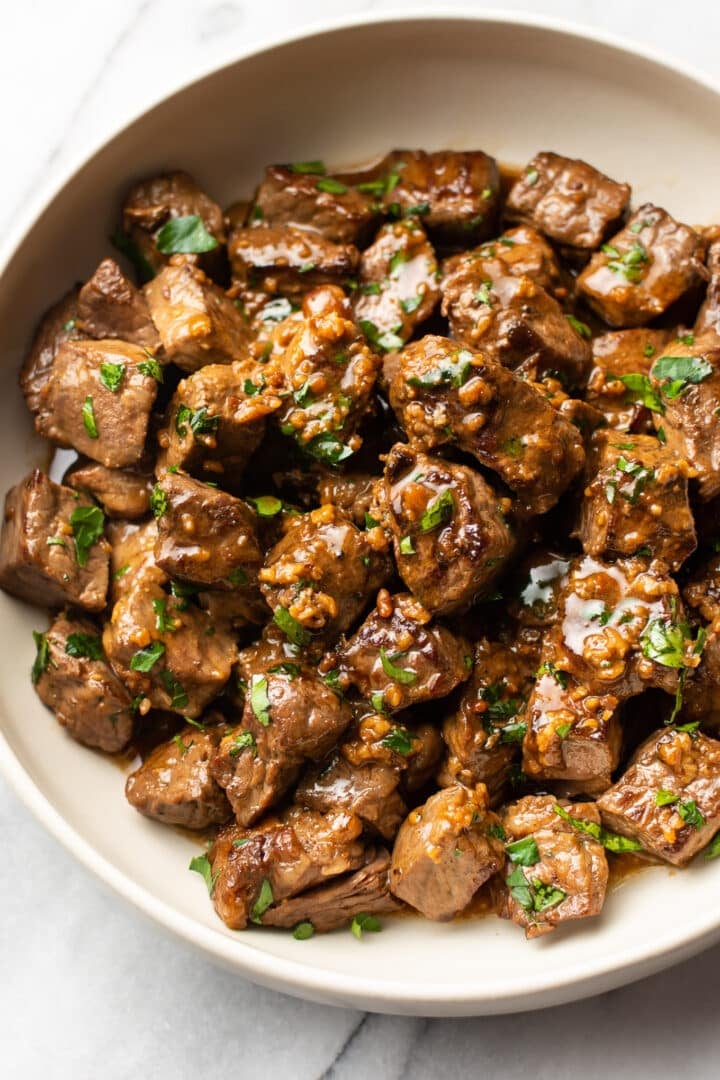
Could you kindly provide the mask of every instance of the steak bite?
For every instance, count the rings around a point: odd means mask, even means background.
[[[391,565],[386,550],[387,542],[381,530],[361,531],[341,512],[328,505],[289,520],[283,537],[268,553],[259,577],[263,594],[274,615],[275,622],[284,630],[287,623],[291,625],[290,637],[297,636],[296,644],[309,644],[311,634],[320,634],[323,642],[332,642],[353,625],[362,613],[371,597],[390,575]]]
[[[276,296],[298,300],[311,289],[332,283],[339,285],[354,275],[360,258],[358,250],[353,245],[333,243],[317,232],[291,226],[261,226],[235,229],[230,235],[228,249],[232,269],[233,285],[232,293],[241,296],[247,291],[267,297]],[[259,312],[260,321],[273,321],[276,309],[291,311],[290,303],[275,300],[272,311]]]
[[[597,804],[605,825],[616,832],[639,840],[648,853],[678,866],[684,865],[707,844],[720,827],[720,743],[699,732],[689,732],[670,728],[655,733],[638,748],[628,768],[615,785],[601,796]]]
[[[704,264],[705,241],[695,230],[674,220],[667,212],[648,203],[640,207],[629,219],[625,227],[595,254],[578,279],[579,293],[605,322],[614,327],[630,327],[644,325],[659,315],[692,288],[701,285],[705,272]]]
[[[550,372],[560,372],[566,385],[578,385],[584,382],[590,365],[591,349],[584,335],[584,325],[575,320],[571,323],[556,299],[531,277],[519,275],[517,266],[509,267],[504,258],[483,256],[484,247],[448,258],[443,265],[442,294],[442,314],[447,316],[453,337],[469,347],[480,350],[485,358],[538,379]]]
[[[505,231],[497,238],[482,245],[475,253],[481,259],[498,259],[505,265],[507,273],[520,277],[527,277],[561,302],[568,298],[570,280],[567,274],[561,270],[552,247],[539,232],[527,225],[521,225]]]
[[[32,674],[38,696],[54,713],[58,721],[74,739],[87,746],[113,753],[122,750],[130,740],[133,729],[134,708],[129,694],[110,666],[104,654],[97,627],[89,619],[74,617],[66,613],[57,616],[46,634],[37,636],[38,656]]]
[[[486,239],[494,234],[498,217],[500,182],[496,160],[481,151],[440,151],[429,153],[422,151],[397,150],[389,154],[382,165],[388,178],[383,197],[385,209],[397,216],[417,215],[426,229],[441,243],[468,245]]]
[[[376,341],[386,348],[397,347],[411,337],[417,326],[430,316],[440,298],[438,282],[439,270],[435,254],[421,226],[414,217],[382,226],[372,245],[363,252],[360,264],[359,285],[353,296],[353,311],[359,326],[364,330],[370,341]]]
[[[487,790],[482,783],[471,789],[456,784],[435,793],[421,806],[412,811],[401,827],[393,849],[390,873],[390,889],[394,895],[418,910],[428,919],[448,921],[465,909],[480,886],[504,866],[504,851],[502,841],[498,839],[499,819],[488,807]]]
[[[592,339],[593,367],[588,378],[585,400],[603,414],[610,428],[627,431],[646,431],[650,415],[646,402],[654,403],[646,391],[648,374],[654,359],[659,356],[670,338],[668,330],[632,329],[610,332]]]
[[[155,351],[161,344],[144,295],[124,274],[113,258],[105,258],[99,265],[91,277],[80,290],[77,303],[77,327],[89,337],[96,339],[118,338],[126,342]]]
[[[717,235],[709,245],[706,264],[709,277],[706,294],[697,316],[694,326],[695,335],[714,335],[720,342],[720,239]]]
[[[194,829],[204,829],[214,824],[223,824],[233,815],[222,788],[215,782],[208,766],[223,733],[223,726],[197,725],[183,727],[173,738],[157,747],[127,779],[125,793],[130,804],[141,813],[148,817],[164,823]]]
[[[250,218],[253,224],[276,226],[294,225],[316,232],[332,243],[357,245],[365,241],[378,213],[370,194],[326,175],[318,161],[318,172],[299,171],[291,165],[271,165],[267,167],[264,178],[257,190]]]
[[[378,712],[394,712],[422,702],[445,696],[468,677],[471,649],[467,642],[440,624],[432,624],[430,614],[411,594],[399,594],[393,597],[384,589],[378,595],[376,607],[340,651],[340,666],[342,671]]]
[[[402,350],[399,368],[392,380],[389,398],[408,435],[410,444],[424,452],[446,445],[455,445],[474,456],[481,464],[493,470],[518,495],[523,513],[543,513],[552,507],[580,470],[585,459],[582,441],[577,429],[556,411],[542,395],[501,365],[483,361],[482,356],[446,338],[429,335]]]
[[[398,789],[401,773],[399,769],[389,764],[371,761],[355,766],[338,751],[325,760],[313,766],[305,773],[296,790],[294,798],[297,805],[320,811],[342,808],[353,812],[362,820],[365,827],[375,831],[386,840],[393,840],[407,813],[407,807]]]
[[[720,555],[715,555],[702,565],[684,589],[683,595],[687,604],[705,625],[706,636],[699,666],[684,685],[683,716],[693,720],[699,719],[716,733],[720,728]]]
[[[260,600],[256,576],[264,558],[258,541],[256,515],[243,500],[179,472],[162,474],[155,489],[155,499],[161,499],[163,511],[158,518],[158,535],[155,551],[156,564],[170,576],[207,589],[239,590],[248,596],[248,605]]]
[[[32,604],[57,608],[70,604],[92,611],[100,611],[105,607],[108,585],[109,546],[103,537],[104,516],[100,510],[71,489],[53,482],[45,473],[37,469],[8,492],[5,499],[2,532],[0,536],[0,588]]]
[[[222,211],[219,205],[206,194],[189,174],[181,171],[172,172],[143,180],[131,187],[124,201],[122,211],[122,224],[133,249],[132,257],[142,271],[142,279],[146,280],[163,267],[169,257],[161,250],[164,246],[161,231],[172,219],[198,217],[210,238],[202,247],[201,261],[208,267],[217,265],[217,247],[226,243]]]
[[[263,924],[265,911],[271,906],[361,867],[365,862],[364,847],[360,839],[362,824],[356,816],[343,810],[330,811],[326,814],[294,807],[250,830],[236,825],[227,826],[219,832],[209,852],[214,887],[211,895],[217,912],[230,929],[244,929],[249,922]]]
[[[246,359],[251,338],[245,319],[233,302],[187,256],[174,255],[170,261],[144,289],[152,318],[156,326],[166,357],[187,373],[191,373],[208,364],[228,364]]]
[[[401,577],[414,596],[430,611],[441,615],[470,606],[503,570],[515,547],[515,539],[502,511],[509,509],[509,500],[500,498],[478,473],[468,468],[417,452],[404,444],[397,444],[388,455],[385,472],[385,490],[396,564]]]
[[[111,549],[110,569],[111,581],[111,592],[110,601],[113,603],[132,588],[137,575],[141,574],[149,567],[155,567],[154,550],[157,539],[157,524],[153,518],[141,524],[121,521],[110,522],[107,529],[108,539]]]
[[[520,753],[520,746],[525,733],[524,708],[533,686],[533,678],[537,665],[533,655],[525,655],[521,647],[481,639],[474,647],[472,673],[459,698],[445,717],[442,730],[448,753],[439,779],[443,786],[455,782],[471,787],[478,783],[486,784],[492,805],[503,797]]]
[[[368,347],[353,321],[349,302],[338,287],[326,286],[308,294],[303,301],[303,320],[276,365],[290,393],[276,416],[281,432],[294,438],[302,451],[326,464],[335,465],[344,460],[360,445],[361,440],[354,434],[369,405],[381,361]]]
[[[690,345],[680,341],[666,347],[664,354],[655,360],[650,372],[650,380],[659,400],[661,412],[653,413],[653,421],[658,431],[662,429],[670,453],[685,459],[696,473],[699,497],[704,501],[709,501],[720,494],[720,425],[718,421],[720,406],[720,344],[713,336],[696,339],[689,334]]]
[[[66,341],[83,337],[77,323],[78,288],[73,288],[44,314],[37,328],[29,351],[23,363],[19,377],[19,383],[29,410],[35,417],[42,409],[55,357],[60,348]]]
[[[129,520],[145,517],[150,508],[150,497],[152,489],[152,477],[147,473],[130,469],[112,469],[95,462],[80,459],[64,474],[63,483],[76,490],[87,492],[101,504],[108,517]]]
[[[401,905],[390,895],[388,881],[390,857],[385,849],[368,848],[364,864],[357,870],[333,879],[327,884],[316,887],[269,908],[263,917],[263,925],[288,928],[294,927],[301,923],[310,923],[314,931],[325,932],[344,926],[351,925],[355,915],[377,915],[390,913],[399,909]]]
[[[508,842],[506,848],[510,863],[506,884],[508,889],[501,915],[524,927],[527,938],[533,938],[553,930],[560,922],[599,915],[602,910],[608,878],[607,858],[603,846],[593,837],[575,827],[555,812],[556,800],[551,796],[528,796],[505,808],[502,819]],[[565,814],[598,827],[601,815],[593,804],[562,804]]]
[[[43,392],[41,407],[36,417],[36,427],[39,433],[61,446],[70,447],[109,468],[120,468],[137,464],[144,454],[150,414],[156,398],[158,383],[147,371],[148,355],[144,348],[113,339],[96,341],[67,341],[58,351],[53,362],[51,377]]]
[[[317,482],[317,494],[321,505],[332,505],[342,512],[359,526],[364,526],[366,519],[366,513],[370,513],[376,494],[376,484],[382,482],[374,475],[362,472],[341,474],[336,471],[328,469],[320,472]]]
[[[224,486],[231,486],[239,480],[250,457],[264,437],[266,417],[279,405],[279,399],[256,392],[256,384],[249,385],[257,375],[255,365],[214,365],[207,365],[180,382],[168,407],[165,425],[157,437],[161,450],[157,471],[179,468],[199,477],[216,481],[221,478]],[[246,385],[252,392],[247,394]]]
[[[114,668],[131,693],[148,699],[152,707],[194,718],[198,717],[228,681],[237,653],[234,639],[223,625],[214,623],[208,614],[181,597],[167,595],[164,588],[165,576],[156,566],[148,566],[131,577],[113,608],[111,618],[103,633],[103,646]]]
[[[571,557],[556,549],[542,546],[530,551],[514,575],[512,592],[510,596],[509,611],[522,627],[542,628],[551,626],[557,621],[562,588],[567,584],[567,577],[571,564]]]
[[[607,557],[630,556],[640,551],[654,558],[664,560],[672,570],[677,570],[696,548],[695,528],[688,497],[688,477],[693,474],[687,463],[657,439],[643,435],[623,436],[618,433],[599,431],[593,437],[586,467],[586,486],[580,510],[579,537],[586,555]]]
[[[550,152],[541,152],[531,160],[511,189],[504,209],[507,220],[525,223],[534,227],[554,242],[581,255],[593,250],[620,224],[629,203],[631,190],[628,184],[616,182],[582,160],[572,159]]]

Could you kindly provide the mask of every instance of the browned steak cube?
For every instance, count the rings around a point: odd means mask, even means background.
[[[526,938],[533,938],[553,930],[561,922],[598,915],[602,911],[608,878],[608,864],[603,846],[593,837],[574,827],[555,812],[556,800],[551,796],[527,796],[506,808],[502,817],[507,840],[506,851],[509,858],[505,904],[501,914],[525,928]],[[565,812],[577,820],[598,826],[601,816],[591,803],[562,805]]]
[[[225,243],[225,235],[222,210],[198,185],[190,175],[180,170],[142,180],[129,191],[123,204],[122,223],[134,249],[133,259],[141,273],[142,280],[147,280],[164,265],[169,257],[158,248],[158,235],[171,219],[199,217],[205,229],[216,242],[216,246],[200,256],[201,262],[208,268],[217,265],[217,247]]]
[[[185,372],[193,372],[208,364],[227,364],[247,358],[250,336],[247,324],[242,314],[225,293],[185,256],[172,256],[170,261],[144,289],[152,318],[157,328],[166,356]]]
[[[720,238],[715,230],[715,237],[709,245],[707,257],[707,268],[709,279],[706,295],[697,316],[694,328],[696,335],[713,334],[720,339]]]
[[[470,644],[440,624],[432,624],[430,613],[409,594],[399,594],[393,597],[381,590],[374,610],[341,650],[341,668],[365,699],[371,702],[377,712],[393,712],[421,702],[445,696],[468,677],[471,653]]]
[[[608,557],[633,555],[638,552],[665,561],[672,570],[677,570],[696,547],[695,527],[688,497],[688,476],[691,472],[686,461],[656,439],[645,435],[627,435],[600,430],[594,435],[586,466],[586,486],[580,510],[579,535],[585,554]]]
[[[347,515],[357,525],[365,525],[366,513],[370,513],[375,497],[376,484],[380,482],[377,476],[364,472],[340,474],[333,470],[327,469],[320,472],[317,482],[317,492],[320,505],[332,504]]]
[[[166,425],[159,433],[158,440],[162,452],[158,461],[158,472],[175,467],[211,480],[223,479],[223,486],[231,484],[241,476],[249,459],[264,437],[266,417],[280,404],[279,399],[257,393],[255,365],[207,365],[180,382],[167,410]]]
[[[484,361],[481,355],[440,336],[429,335],[401,350],[399,367],[392,380],[389,400],[406,430],[411,444],[424,452],[446,445],[455,445],[474,456],[481,464],[495,471],[519,498],[523,512],[544,513],[553,506],[585,462],[582,441],[577,429],[557,412],[540,393],[499,364]]]
[[[228,248],[233,276],[233,291],[241,293],[248,289],[257,293],[299,300],[309,290],[330,282],[341,284],[354,275],[360,256],[354,245],[334,243],[315,231],[291,226],[261,226],[253,228],[237,228],[230,234]],[[289,307],[288,302],[275,299],[270,311],[260,312],[261,321],[271,320],[275,310],[284,306]]]
[[[383,199],[385,207],[389,212],[404,216],[417,215],[423,224],[440,242],[469,245],[492,236],[495,230],[499,208],[499,172],[496,160],[481,151],[440,151],[429,153],[422,151],[398,150],[388,155],[383,163],[383,171],[387,177]]]
[[[515,538],[504,516],[510,500],[503,500],[476,471],[416,452],[404,444],[396,444],[386,459],[385,490],[397,568],[405,584],[427,609],[437,614],[446,613],[470,606],[502,572],[515,547]]]
[[[223,735],[223,725],[198,724],[186,726],[169,741],[158,746],[127,779],[125,793],[130,804],[145,816],[167,824],[194,829],[204,829],[214,824],[223,824],[233,815],[223,789],[215,782],[210,772],[210,761]]]
[[[110,522],[107,530],[108,538],[111,548],[110,570],[111,574],[111,599],[113,603],[133,587],[136,575],[140,574],[148,567],[154,567],[154,549],[157,538],[157,523],[152,519],[141,524],[122,521]]]
[[[420,224],[413,217],[383,226],[378,233],[372,245],[363,252],[360,265],[359,284],[353,296],[354,317],[371,341],[382,341],[384,347],[397,347],[411,337],[417,326],[430,316],[440,297],[438,281],[439,271],[435,254]]]
[[[136,464],[144,455],[149,419],[157,393],[158,382],[147,369],[148,355],[143,348],[117,340],[109,339],[97,341],[69,341],[62,345],[53,362],[51,377],[44,391],[41,409],[36,418],[38,432],[59,445],[72,448],[109,468],[120,468]]]
[[[519,642],[509,645],[482,639],[475,645],[471,677],[463,688],[461,696],[446,715],[443,724],[443,736],[449,752],[441,777],[442,783],[455,781],[470,787],[481,782],[486,785],[493,805],[503,796],[517,760],[525,730],[523,715],[527,699],[531,693],[537,663],[534,655],[525,655]]]
[[[720,342],[712,335],[695,339],[693,335],[688,335],[687,342],[679,341],[666,346],[662,356],[656,358],[649,374],[652,386],[658,396],[661,412],[653,412],[653,420],[658,431],[662,430],[669,452],[686,459],[695,471],[700,499],[708,502],[720,493],[720,365]]]
[[[561,270],[552,247],[538,231],[527,225],[521,225],[507,230],[496,239],[485,243],[475,251],[479,258],[486,259],[500,259],[505,266],[508,273],[520,277],[528,277],[560,301],[565,300],[568,296],[570,281],[567,275]]]
[[[145,517],[150,508],[150,497],[152,489],[152,477],[149,473],[128,469],[112,469],[98,463],[80,459],[64,475],[63,482],[76,490],[86,491],[102,504],[104,510],[108,517],[129,520]]]
[[[97,627],[89,620],[62,614],[55,619],[47,633],[38,637],[38,657],[32,674],[39,698],[54,712],[57,719],[70,735],[82,744],[108,752],[118,752],[126,746],[132,736],[134,711],[129,694],[110,666],[104,654]]]
[[[635,431],[646,431],[650,415],[646,402],[653,400],[647,393],[647,377],[654,359],[660,355],[671,335],[667,330],[643,329],[633,329],[612,332],[593,338],[592,347],[594,365],[589,375],[585,399],[603,414],[609,427],[620,430]]]
[[[77,309],[78,327],[85,334],[94,339],[116,338],[155,351],[160,347],[160,340],[143,293],[129,280],[112,258],[106,258],[99,265],[92,276],[80,290]]]
[[[270,906],[363,865],[365,861],[364,845],[361,840],[362,824],[358,817],[341,809],[323,814],[295,806],[253,829],[232,825],[220,830],[209,854],[214,884],[212,895],[217,913],[231,929],[244,929],[249,922],[263,924],[265,912]]]
[[[453,256],[444,263],[441,287],[443,295],[442,313],[448,317],[453,336],[467,346],[480,350],[486,359],[520,371],[536,379],[552,372],[559,373],[567,386],[583,383],[590,365],[591,352],[584,325],[573,318],[571,322],[556,299],[531,277],[520,275],[500,257],[485,257],[481,249]]]
[[[401,771],[392,765],[372,761],[358,765],[351,764],[341,753],[335,752],[327,759],[306,771],[296,790],[294,798],[298,805],[321,811],[337,808],[344,808],[358,815],[366,827],[377,832],[385,839],[392,841],[407,813],[407,807],[398,789]]]
[[[108,585],[109,546],[103,537],[104,518],[101,510],[70,489],[55,483],[43,472],[36,470],[7,493],[5,500],[2,533],[0,537],[0,588],[30,603],[55,608],[70,604],[92,611],[100,611],[105,607]]]
[[[362,191],[333,177],[327,177],[321,162],[305,163],[318,171],[311,171],[291,165],[271,165],[267,167],[264,178],[257,190],[250,216],[251,223],[275,226],[296,225],[315,231],[329,241],[340,244],[357,244],[365,240],[378,212],[370,193]]]
[[[391,564],[386,550],[387,542],[380,530],[361,531],[343,514],[331,506],[324,506],[304,515],[291,518],[284,535],[268,553],[259,577],[263,594],[273,613],[275,622],[283,629],[288,628],[288,635],[296,644],[309,645],[313,634],[319,634],[324,642],[334,641],[357,620],[374,594],[391,574]]]
[[[678,866],[684,865],[707,844],[720,827],[720,742],[699,733],[668,728],[651,736],[636,752],[627,770],[615,785],[602,795],[597,804],[606,826],[620,834],[638,839],[647,852]]]
[[[55,357],[61,345],[66,341],[83,336],[78,327],[77,318],[78,289],[74,288],[44,314],[36,330],[31,347],[20,370],[19,382],[29,410],[34,416],[41,410]]]
[[[443,921],[450,920],[465,909],[480,886],[504,866],[504,853],[502,841],[498,839],[499,819],[488,807],[487,790],[482,783],[471,789],[457,783],[435,793],[422,805],[412,811],[401,827],[393,849],[390,876],[390,889],[395,896],[419,910],[426,918]]]
[[[530,161],[510,191],[505,209],[507,220],[527,223],[560,245],[583,252],[597,248],[608,234],[620,223],[630,200],[630,185],[616,182],[582,160],[567,158],[551,152],[541,152]]]
[[[561,592],[567,581],[567,576],[571,563],[571,558],[560,550],[542,546],[531,550],[519,567],[513,581],[513,588],[509,598],[509,611],[522,627],[550,627],[557,621]]]
[[[163,509],[158,518],[158,537],[155,549],[156,563],[170,576],[207,588],[227,591],[240,589],[259,599],[257,577],[263,558],[257,535],[257,518],[251,508],[240,499],[179,472],[162,474],[155,489],[155,498]]]
[[[644,325],[662,313],[674,302],[703,281],[705,242],[695,230],[674,220],[666,211],[645,203],[629,219],[625,227],[595,254],[578,279],[579,291],[588,304],[611,326],[628,327]]]

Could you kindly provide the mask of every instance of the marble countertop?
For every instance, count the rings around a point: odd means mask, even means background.
[[[3,872],[0,881],[0,1034],[2,1038],[1,1073],[10,1079],[124,1080],[135,1073],[152,1080],[231,1075],[250,1080],[281,1076],[296,1080],[402,1080],[434,1080],[440,1075],[572,1080],[632,1075],[636,1080],[717,1076],[717,994],[720,947],[654,978],[588,1001],[532,1014],[473,1020],[430,1020],[376,1016],[318,1006],[264,990],[218,968],[180,942],[166,937],[92,877],[45,833],[0,778]],[[29,0],[3,9],[3,60],[0,71],[5,167],[0,174],[0,227],[9,223],[43,176],[125,115],[188,75],[278,32],[349,12],[418,6],[398,0],[262,0],[126,0],[122,5],[86,0]],[[561,16],[647,44],[716,75],[720,7],[711,0],[630,4],[625,0],[548,0],[536,4],[497,0],[493,7]]]

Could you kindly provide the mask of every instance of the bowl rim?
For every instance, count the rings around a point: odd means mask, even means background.
[[[653,941],[634,945],[621,959],[577,960],[554,973],[549,969],[536,976],[526,976],[522,987],[502,974],[493,976],[492,986],[466,982],[419,983],[394,979],[381,981],[327,969],[315,968],[254,948],[192,918],[160,899],[107,859],[62,816],[31,778],[0,728],[0,770],[20,799],[52,836],[102,881],[151,920],[242,975],[271,988],[316,1001],[386,1012],[410,1012],[428,1015],[478,1015],[544,1007],[588,996],[649,975],[697,952],[720,938],[720,913],[703,917],[690,928],[682,923]],[[220,57],[201,65],[189,78],[178,77],[141,107],[128,108],[106,133],[89,137],[53,169],[31,198],[22,203],[0,249],[0,281],[26,237],[46,209],[73,179],[105,146],[161,104],[210,77],[260,54],[306,40],[366,26],[427,21],[496,23],[545,31],[605,46],[630,58],[644,59],[720,97],[720,82],[658,49],[645,47],[624,37],[560,17],[491,8],[479,10],[461,5],[434,5],[356,13],[310,21],[288,33],[271,34],[255,40],[246,48],[229,45]],[[533,1000],[537,994],[553,1000]]]

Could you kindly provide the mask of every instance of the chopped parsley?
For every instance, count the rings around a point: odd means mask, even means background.
[[[264,878],[261,885],[258,895],[250,911],[250,918],[253,923],[261,925],[263,913],[273,904],[274,898],[272,888],[268,878]]]
[[[626,399],[627,403],[638,403],[655,413],[663,414],[665,410],[662,401],[654,389],[648,376],[641,373],[628,373],[628,374],[611,378],[616,378],[624,384],[627,390]]]
[[[536,840],[533,836],[528,836],[519,840],[510,843],[506,845],[506,852],[510,861],[518,865],[529,867],[537,864],[540,860],[540,855]]]
[[[405,727],[400,726],[396,726],[389,731],[380,742],[380,745],[402,756],[406,756],[413,752],[412,740],[417,738],[417,736],[410,734]]]
[[[448,489],[442,493],[427,506],[420,519],[420,530],[424,533],[435,530],[452,518],[455,507],[453,493]]]
[[[34,686],[37,683],[50,664],[50,650],[49,641],[46,635],[40,632],[33,631],[33,637],[36,648],[36,656],[31,671],[31,679]]]
[[[131,236],[118,228],[110,238],[112,245],[132,262],[141,284],[151,280],[155,277],[155,270],[143,254]],[[65,330],[69,329],[66,323]]]
[[[159,671],[159,677],[165,691],[171,698],[171,709],[182,710],[186,708],[189,702],[188,694],[172,672],[166,669]]]
[[[174,619],[167,615],[167,599],[153,599],[152,605],[156,618],[156,628],[160,633],[173,632],[177,629]]]
[[[273,620],[291,642],[298,647],[305,647],[309,645],[312,637],[311,633],[299,622],[294,618],[286,608],[280,606],[274,611]]]
[[[611,260],[607,263],[607,267],[615,273],[623,276],[631,283],[637,283],[642,277],[641,267],[649,262],[649,257],[643,245],[637,239],[626,252],[622,253],[613,245],[607,244],[602,246],[603,253],[610,256]]]
[[[348,189],[347,185],[336,179],[331,177],[324,177],[316,182],[316,186],[318,190],[322,192],[341,195],[347,193]]]
[[[322,160],[318,159],[310,161],[293,163],[289,163],[286,167],[289,171],[299,174],[305,174],[324,175],[326,171],[325,163]]]
[[[93,660],[102,660],[104,656],[101,638],[97,635],[80,632],[76,632],[68,635],[65,646],[65,651],[67,655],[78,658],[85,658]]]
[[[442,359],[437,366],[421,377],[412,376],[406,380],[409,385],[419,388],[434,388],[443,385],[448,385],[459,388],[468,380],[472,371],[472,354],[468,350],[460,349]]]
[[[704,638],[700,633],[694,643],[691,637],[689,625],[685,622],[674,623],[657,618],[650,621],[645,628],[640,639],[641,648],[644,656],[666,667],[678,669],[687,667],[686,657],[688,646],[693,643],[701,652]]]
[[[70,517],[70,524],[72,528],[76,554],[76,560],[79,567],[84,567],[87,563],[90,550],[100,539],[104,533],[105,517],[103,511],[96,506],[83,506],[75,508]]]
[[[331,432],[320,432],[303,445],[304,452],[315,459],[330,465],[336,465],[351,456],[353,451]]]
[[[85,399],[82,408],[82,414],[83,424],[86,432],[90,438],[95,439],[99,438],[99,434],[94,410],[93,399],[89,394]]]
[[[159,641],[155,641],[150,645],[136,651],[130,662],[130,669],[144,673],[150,672],[157,662],[165,653],[165,646],[163,642]]]
[[[546,661],[541,664],[536,674],[536,678],[547,675],[553,677],[563,690],[567,689],[569,683],[568,674],[564,671],[558,670],[556,666],[552,662]]]
[[[248,498],[247,501],[253,506],[260,517],[268,518],[273,517],[280,513],[283,508],[283,504],[281,500],[274,496],[270,495],[265,495],[254,498]]]
[[[400,553],[404,555],[412,555],[416,553],[411,536],[405,536],[400,539],[399,547]]]
[[[409,315],[415,312],[422,302],[423,298],[421,295],[416,293],[411,297],[400,300],[400,306],[405,314]]]
[[[220,416],[208,416],[207,405],[193,411],[187,404],[181,404],[178,409],[175,420],[175,427],[179,437],[186,437],[188,426],[197,441],[201,436],[216,433],[220,422]]]
[[[253,735],[250,731],[243,731],[235,735],[229,751],[229,756],[234,758],[238,756],[246,749],[252,749],[255,755],[257,751],[257,746],[256,741]]]
[[[150,508],[155,518],[159,520],[167,511],[169,504],[167,493],[156,483],[153,487],[150,497]]]
[[[362,938],[364,932],[379,932],[382,928],[378,918],[367,913],[362,912],[355,915],[351,921],[350,928],[353,936],[359,940]]]
[[[206,854],[192,858],[189,864],[189,870],[200,874],[205,882],[209,896],[212,896],[217,878],[219,875],[219,871],[213,875],[210,862]]]
[[[120,388],[125,372],[125,364],[116,362],[107,362],[100,365],[100,379],[103,385],[112,393],[117,393]]]
[[[384,647],[380,647],[380,654],[383,670],[388,677],[394,681],[404,685],[413,686],[417,681],[418,676],[414,671],[396,666],[396,661],[407,655],[407,652],[399,652],[390,656]]]
[[[162,367],[158,361],[146,350],[147,359],[137,364],[137,370],[144,376],[152,378],[157,382],[161,384],[164,380],[164,376]]]
[[[250,680],[250,702],[253,713],[260,724],[265,727],[269,726],[270,722],[270,700],[268,694],[268,681],[266,676],[254,674]]]
[[[293,930],[293,938],[296,940],[307,940],[313,937],[315,930],[313,923],[307,919],[297,924]]]
[[[554,812],[574,828],[592,837],[608,850],[615,853],[632,852],[642,850],[642,844],[637,840],[610,832],[596,823],[573,817],[561,806],[556,803],[553,808]]]
[[[589,340],[592,336],[592,332],[589,326],[585,323],[579,320],[573,314],[566,314],[566,318],[572,328],[582,337]]]
[[[707,360],[701,357],[686,357],[664,356],[656,361],[651,370],[651,375],[660,382],[661,393],[668,400],[673,400],[681,396],[693,385],[697,385],[713,374],[714,368]]]
[[[404,343],[403,338],[399,336],[399,332],[403,330],[401,322],[386,331],[381,331],[375,323],[367,319],[360,319],[359,324],[360,328],[370,343],[381,350],[386,352],[402,348]]]
[[[160,229],[155,238],[156,246],[160,252],[167,255],[176,254],[202,254],[213,250],[218,247],[218,241],[207,229],[200,215],[187,215],[172,218]]]

